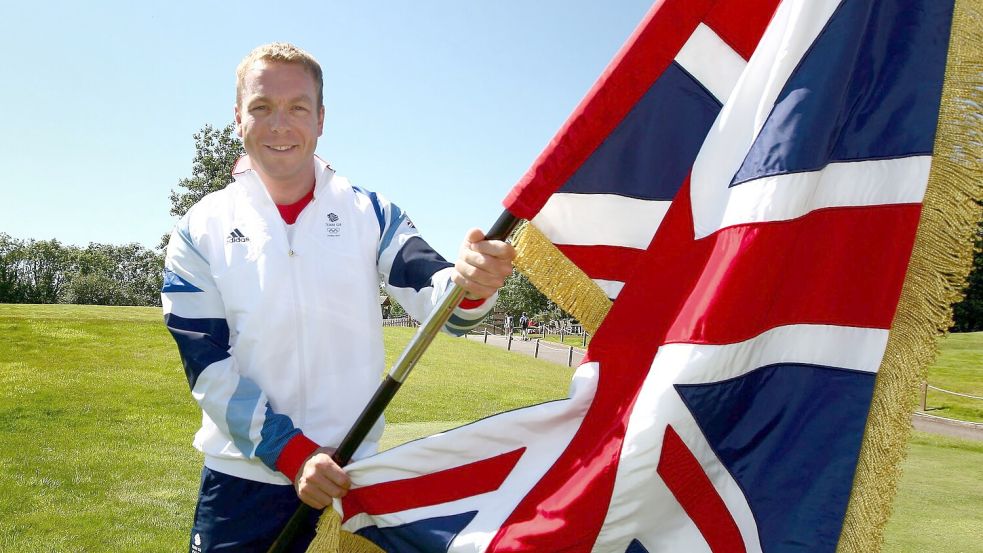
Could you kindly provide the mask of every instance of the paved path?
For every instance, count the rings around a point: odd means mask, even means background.
[[[983,424],[970,422],[961,421],[935,416],[917,411],[913,416],[913,424],[915,429],[924,432],[958,438],[977,441],[983,441]]]
[[[983,424],[959,421],[930,415],[918,412],[913,414],[912,420],[915,429],[923,432],[976,441],[983,441]],[[538,358],[564,365],[574,367],[578,366],[583,358],[585,352],[583,348],[574,347],[571,360],[570,347],[554,342],[539,341]],[[536,347],[536,340],[523,341],[518,335],[514,336],[510,345],[507,337],[502,335],[492,335],[472,334],[467,336],[469,340],[482,342],[513,351],[533,356],[537,354]]]
[[[486,336],[481,334],[470,334],[466,336],[469,340],[482,342],[516,352],[522,353],[566,366],[577,367],[583,358],[585,353],[583,348],[574,347],[571,360],[571,348],[556,342],[540,341],[537,354],[536,339],[525,341],[518,335],[514,336],[510,344],[507,336],[490,334]]]

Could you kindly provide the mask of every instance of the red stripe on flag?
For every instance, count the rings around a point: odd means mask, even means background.
[[[809,323],[888,328],[897,304],[920,212],[919,204],[830,209],[813,212],[797,220],[732,227],[694,241],[688,178],[668,211],[649,249],[640,258],[632,278],[628,281],[591,344],[590,356],[600,367],[596,395],[575,437],[546,474],[518,505],[489,546],[488,553],[528,551],[588,552],[601,528],[611,496],[628,417],[659,345],[671,341],[733,344],[783,324]]]
[[[717,553],[744,553],[746,550],[742,536],[731,514],[704,471],[699,462],[671,426],[666,426],[657,472],[703,536],[712,552]]]
[[[524,447],[491,458],[429,474],[412,478],[390,481],[351,490],[342,500],[345,521],[360,513],[375,515],[398,512],[409,509],[435,505],[496,490],[511,472],[525,451]]]
[[[557,248],[571,261],[592,278],[626,282],[645,250],[625,247],[596,245],[592,246],[574,245],[558,245]]]
[[[634,273],[637,277],[627,282],[608,318],[619,320],[617,334],[631,333],[636,341],[658,344],[673,342],[721,344],[743,341],[775,327],[792,324],[822,324],[887,329],[893,321],[921,210],[920,204],[904,204],[833,208],[815,211],[794,220],[740,225],[726,228],[699,240],[694,240],[688,179],[668,211],[648,251],[640,258]],[[595,344],[606,329],[602,327],[595,338]]]
[[[616,127],[670,64],[714,2],[710,0],[666,0],[655,3],[642,22],[529,170],[503,201],[504,206],[517,217],[531,219],[539,212],[551,194],[564,184]]]
[[[710,237],[705,244],[694,244],[693,251],[710,250],[692,289],[674,312],[674,321],[665,338],[665,342],[731,343],[751,338],[769,329],[788,324],[824,324],[889,329],[895,313],[921,211],[920,204],[823,209],[795,220],[727,228]]]
[[[487,548],[486,553],[542,551],[562,551],[566,553],[587,553],[591,550],[607,512],[628,419],[651,361],[645,358],[646,347],[624,347],[598,361],[601,366],[595,396],[574,438],[550,469],[513,511]],[[596,349],[593,342],[590,349],[600,356]]]

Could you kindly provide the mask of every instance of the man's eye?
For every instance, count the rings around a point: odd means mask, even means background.
[[[293,111],[301,112],[305,112],[309,110],[306,107],[302,106],[294,106],[292,107]]]
[[[268,110],[268,106],[262,105],[258,105],[260,106],[254,106],[249,110],[254,112],[259,111],[266,111]]]

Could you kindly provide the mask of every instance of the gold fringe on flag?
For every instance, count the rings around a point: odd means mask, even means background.
[[[974,239],[981,216],[979,201],[983,201],[983,117],[980,112],[983,97],[983,0],[956,0],[932,165],[913,252],[885,354],[878,374],[852,492],[837,552],[842,553],[867,553],[879,551],[883,542],[883,530],[890,516],[911,429],[911,418],[916,400],[916,392],[937,352],[937,337],[952,325],[952,304],[960,300],[966,277],[972,265]]]
[[[307,553],[386,553],[369,540],[340,529],[340,515],[333,508],[327,508],[320,517],[317,526],[315,537],[307,548]]]
[[[517,269],[531,281],[533,285],[564,310],[574,316],[589,333],[595,332],[612,306],[612,302],[596,283],[559,251],[551,241],[529,222],[525,222],[513,233],[512,242],[517,251],[517,257],[514,263]]]

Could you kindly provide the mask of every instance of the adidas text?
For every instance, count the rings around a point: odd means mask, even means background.
[[[237,243],[248,242],[249,238],[242,233],[237,227],[227,236],[226,241],[228,243]]]

